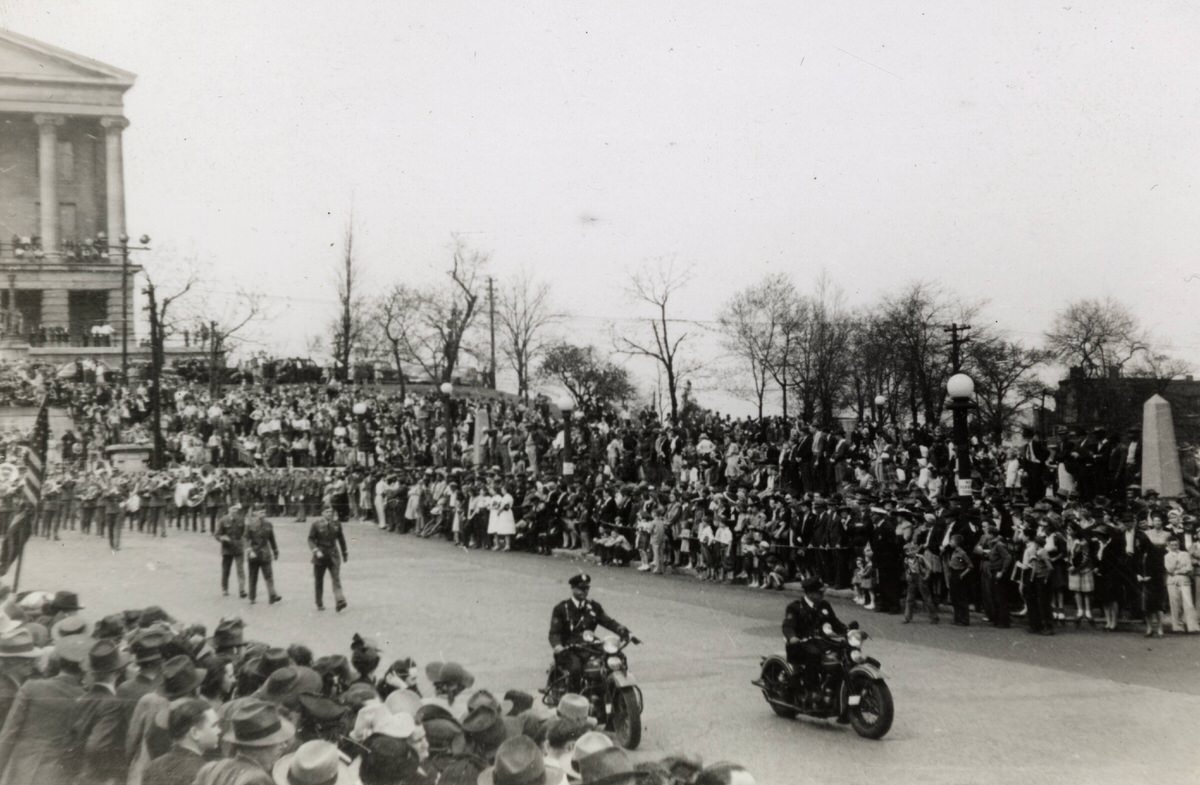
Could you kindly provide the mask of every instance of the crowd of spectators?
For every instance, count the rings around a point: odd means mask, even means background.
[[[836,589],[851,590],[867,609],[939,619],[939,605],[950,604],[955,624],[970,624],[972,608],[998,626],[1009,626],[1013,615],[1026,617],[1029,631],[1050,634],[1067,624],[1117,630],[1122,619],[1143,620],[1146,635],[1162,635],[1165,611],[1175,632],[1196,632],[1195,606],[1200,585],[1200,546],[1192,498],[1164,500],[1140,492],[1140,434],[1060,431],[1048,442],[1030,430],[1007,446],[975,437],[969,443],[976,495],[956,496],[956,447],[940,424],[903,428],[865,421],[823,426],[778,418],[738,420],[689,405],[677,425],[665,424],[651,411],[572,416],[568,443],[560,414],[541,398],[528,403],[459,391],[453,395],[348,386],[245,384],[217,391],[183,382],[163,394],[170,469],[133,480],[95,479],[87,442],[136,433],[149,412],[147,388],[60,382],[81,438],[63,443],[64,485],[73,482],[81,516],[88,482],[113,499],[104,516],[160,531],[159,521],[215,520],[233,503],[264,503],[272,515],[315,515],[330,498],[340,517],[366,519],[390,531],[444,538],[462,547],[574,552],[605,563],[636,564],[641,571],[689,571],[704,579],[773,590],[814,575]],[[62,503],[47,507],[69,526],[74,518]]]
[[[118,785],[296,785],[300,783],[383,785],[556,785],[567,782],[600,785],[753,785],[753,777],[741,766],[723,762],[707,767],[690,754],[636,762],[589,718],[586,698],[567,694],[553,711],[526,691],[481,688],[466,667],[454,662],[430,662],[421,667],[410,657],[387,658],[375,641],[356,634],[342,651],[316,652],[304,644],[251,641],[240,618],[222,618],[212,629],[179,621],[157,606],[88,619],[75,592],[59,591],[0,596],[0,785]]]

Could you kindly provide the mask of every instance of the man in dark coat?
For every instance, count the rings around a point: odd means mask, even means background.
[[[237,581],[239,588],[239,597],[246,598],[244,557],[245,541],[245,524],[241,504],[233,504],[227,514],[220,518],[213,530],[213,535],[221,544],[221,587],[224,595],[228,596],[229,578],[231,567],[236,566]]]
[[[174,785],[178,783],[192,783],[196,775],[218,750],[221,734],[217,713],[207,701],[188,697],[172,702],[168,715],[168,732],[172,740],[172,749],[148,763],[142,777],[142,785]]]
[[[309,533],[308,542],[312,557],[314,572],[316,607],[320,610],[324,610],[323,600],[324,580],[325,572],[329,573],[336,602],[336,610],[340,612],[347,606],[340,579],[340,569],[342,562],[348,561],[348,551],[341,525],[336,518],[332,507],[326,507],[321,517],[312,523]]]
[[[554,652],[556,664],[569,675],[568,691],[577,691],[584,666],[584,658],[578,650],[571,647],[582,642],[585,632],[594,632],[598,625],[608,629],[625,639],[630,638],[630,631],[614,619],[608,616],[599,603],[588,599],[591,577],[585,573],[579,573],[569,580],[572,597],[557,604],[552,612],[548,638]]]
[[[116,696],[116,688],[129,662],[113,640],[103,639],[96,642],[88,653],[89,669],[93,682],[81,698],[75,703],[74,720],[70,728],[70,741],[66,760],[77,763],[79,768],[73,781],[95,785],[118,785],[125,781],[128,761],[124,747],[127,718],[124,703]]]
[[[782,632],[786,641],[786,649],[788,660],[806,679],[809,686],[813,686],[822,654],[828,647],[822,627],[828,622],[835,634],[844,635],[848,629],[838,618],[832,607],[824,597],[824,585],[819,578],[812,577],[805,580],[802,585],[804,597],[788,604],[782,624]]]
[[[0,785],[21,785],[35,782],[41,785],[67,785],[70,781],[62,756],[68,742],[68,732],[76,710],[76,701],[83,695],[82,678],[82,662],[86,658],[91,640],[79,635],[70,635],[59,640],[54,649],[59,663],[59,672],[53,678],[27,680],[21,687],[0,733]]]
[[[263,576],[268,592],[269,603],[273,604],[281,600],[274,588],[272,562],[280,557],[272,525],[266,518],[260,505],[256,505],[251,514],[250,520],[246,527],[245,538],[249,571],[249,597],[251,605],[256,602],[257,587],[259,572]]]

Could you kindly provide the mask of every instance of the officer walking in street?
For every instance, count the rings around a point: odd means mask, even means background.
[[[338,613],[348,606],[342,590],[340,575],[341,562],[348,561],[348,552],[342,528],[331,506],[326,506],[318,519],[311,524],[308,539],[308,544],[311,552],[314,572],[316,608],[324,611],[323,598],[325,572],[329,573]]]
[[[225,515],[220,518],[214,530],[214,536],[221,544],[221,584],[223,595],[228,596],[228,586],[231,566],[236,565],[237,580],[239,588],[239,597],[246,598],[244,556],[246,528],[241,504],[233,504]]]
[[[255,604],[258,579],[260,571],[266,584],[270,605],[282,600],[276,592],[274,584],[272,562],[278,559],[279,552],[272,525],[267,519],[262,505],[257,504],[252,508],[245,535],[249,573],[249,598],[251,604]]]

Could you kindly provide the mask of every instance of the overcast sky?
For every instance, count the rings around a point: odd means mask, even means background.
[[[1068,298],[1111,295],[1127,303],[1180,356],[1200,361],[1200,188],[1199,5],[1187,2],[929,2],[823,3],[666,0],[627,2],[163,2],[159,0],[0,0],[2,26],[135,72],[139,80],[127,96],[126,175],[130,234],[149,233],[162,251],[149,265],[193,255],[207,265],[210,291],[259,288],[270,294],[276,315],[268,334],[280,350],[297,351],[332,313],[331,270],[352,204],[362,260],[376,286],[444,269],[452,232],[491,254],[498,277],[524,267],[552,282],[559,306],[577,315],[565,332],[606,345],[604,320],[638,315],[621,290],[625,271],[655,257],[675,256],[698,273],[678,305],[681,316],[710,320],[730,292],[770,271],[785,270],[806,286],[825,268],[854,304],[869,302],[915,279],[936,280],[970,300],[987,299],[986,317],[1019,338],[1035,342]]]

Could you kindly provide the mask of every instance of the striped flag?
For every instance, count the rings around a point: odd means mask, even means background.
[[[35,527],[46,468],[49,434],[47,398],[43,398],[36,420],[29,448],[26,452],[21,483],[24,503],[14,514],[0,542],[0,574],[6,573],[20,556],[27,541],[32,534]]]

